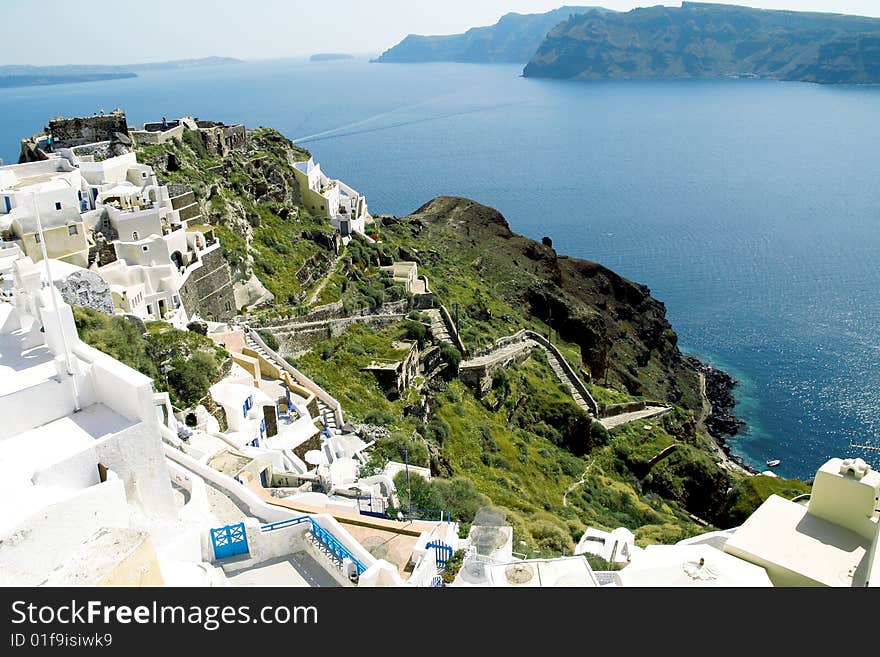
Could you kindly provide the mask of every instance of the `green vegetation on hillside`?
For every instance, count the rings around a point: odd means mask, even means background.
[[[593,12],[571,17],[551,31],[524,70],[525,77],[582,78],[703,77],[745,76],[824,83],[880,83],[880,19],[836,14],[765,10],[727,5],[684,2],[680,8],[659,6],[638,8],[626,13],[605,13]]]
[[[596,264],[558,256],[552,247],[515,235],[498,212],[464,199],[440,197],[410,216],[375,225],[381,244],[354,238],[335,258],[328,220],[312,217],[302,208],[291,166],[309,155],[276,132],[265,128],[253,131],[250,150],[215,157],[193,133],[167,145],[139,149],[165,180],[192,184],[206,223],[214,227],[239,283],[255,275],[275,296],[275,304],[252,312],[249,320],[267,343],[341,402],[347,420],[381,427],[363,476],[380,470],[389,459],[432,468],[432,481],[412,479],[409,493],[401,486],[399,505],[446,511],[466,529],[479,507],[500,506],[514,529],[516,551],[534,555],[570,554],[585,527],[630,527],[640,543],[675,542],[713,526],[728,527],[773,491],[792,493],[798,486],[748,483],[718,467],[709,437],[699,433],[695,416],[702,408],[697,374],[678,351],[676,335],[649,290]],[[427,316],[412,307],[413,298],[379,268],[401,260],[415,260],[429,280],[434,304],[442,303],[450,312],[470,353],[525,328],[550,338],[603,405],[657,399],[675,406],[674,412],[656,421],[634,422],[609,432],[582,411],[553,373],[543,350],[494,374],[489,392],[481,398],[456,376],[462,355],[447,343],[438,345],[442,367],[434,377],[420,376],[400,398],[391,400],[367,366],[400,361],[408,354],[397,342],[410,339],[424,349],[436,345]],[[202,336],[151,323],[146,337],[121,318],[99,320],[85,311],[77,314],[84,339],[146,373],[180,405],[194,403],[220,373],[225,354]],[[405,318],[385,326],[354,324],[293,358],[265,320],[303,316],[310,291],[315,305],[341,300],[344,313],[406,300]],[[164,363],[172,365],[166,382],[158,368]]]
[[[229,354],[208,338],[195,332],[178,330],[163,322],[149,322],[146,334],[142,334],[136,322],[119,316],[107,316],[87,308],[74,307],[74,316],[80,338],[88,344],[152,378],[157,391],[168,391],[173,405],[182,408],[189,408],[199,403],[208,393],[208,388],[220,378],[224,363],[228,360]],[[167,368],[167,379],[162,369]]]
[[[236,150],[223,157],[212,155],[198,132],[186,130],[182,139],[175,139],[165,144],[142,146],[137,149],[139,160],[155,167],[161,183],[179,183],[191,185],[202,210],[204,221],[214,227],[224,254],[232,269],[235,280],[244,281],[253,272],[272,294],[278,304],[296,304],[306,291],[297,276],[314,256],[329,258],[329,243],[334,230],[324,218],[311,216],[301,204],[299,190],[291,169],[295,162],[308,160],[310,152],[295,145],[271,128],[251,130],[251,149],[246,152]]]

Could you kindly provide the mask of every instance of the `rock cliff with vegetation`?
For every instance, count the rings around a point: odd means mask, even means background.
[[[392,459],[430,467],[435,478],[412,483],[413,508],[444,509],[466,526],[482,505],[503,506],[515,531],[517,551],[533,554],[570,553],[586,526],[632,528],[640,543],[676,541],[714,526],[730,526],[774,491],[792,497],[807,489],[802,483],[742,475],[722,468],[714,439],[708,434],[699,367],[678,350],[676,334],[649,289],[596,264],[557,254],[549,238],[539,243],[515,234],[498,211],[463,198],[439,197],[405,217],[381,216],[369,229],[377,243],[355,238],[337,252],[328,220],[310,215],[302,206],[291,165],[310,156],[274,130],[262,128],[251,131],[249,146],[222,156],[212,155],[192,133],[165,145],[140,147],[138,156],[156,167],[160,181],[191,185],[208,224],[219,234],[242,291],[269,290],[274,301],[252,297],[240,310],[285,357],[342,403],[347,419],[376,444],[364,475]],[[102,322],[86,312],[77,317],[85,339],[152,376],[180,404],[189,404],[221,375],[225,355],[200,338],[156,324],[139,340],[123,319]],[[489,391],[473,389],[457,375],[462,358],[525,328],[549,339],[570,364],[599,405],[646,401],[661,402],[673,408],[666,416],[607,430],[583,411],[559,380],[542,349],[493,374]],[[416,341],[425,352],[434,350],[433,364],[400,395],[388,395],[368,366],[402,358],[400,340]],[[352,318],[347,330],[321,333],[307,346],[295,344],[298,333],[290,324],[330,303],[336,315]],[[380,268],[400,260],[415,261],[429,282],[429,295],[414,297]],[[465,354],[441,339],[426,311],[442,304],[456,320]],[[191,390],[176,380],[163,381],[157,367],[166,360],[180,364],[195,355],[199,386]]]
[[[571,17],[551,31],[524,70],[525,77],[593,79],[598,78],[644,78],[741,76],[822,83],[880,83],[880,19],[845,15],[763,10],[737,6],[684,2],[680,8],[659,6],[634,9],[626,13],[588,13]]]
[[[525,64],[535,52],[547,34],[552,28],[572,15],[582,13],[594,8],[566,6],[547,13],[526,15],[511,13],[503,16],[496,25],[470,29],[465,34],[437,36],[410,35],[398,44],[383,53],[376,61],[380,63],[462,62],[467,63],[510,63]]]

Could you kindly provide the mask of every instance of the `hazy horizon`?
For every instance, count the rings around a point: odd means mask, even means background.
[[[147,12],[120,13],[119,0],[92,0],[89,15],[105,17],[94,33],[96,38],[78,38],[63,63],[57,51],[33,47],[35,43],[31,30],[13,30],[5,36],[0,56],[0,65],[122,65],[217,56],[252,60],[294,58],[329,52],[375,55],[391,47],[410,34],[456,34],[474,27],[494,24],[506,13],[541,13],[565,6],[599,6],[622,11],[659,4],[681,6],[681,1],[587,0],[582,2],[555,0],[457,0],[414,2],[410,0],[326,0],[317,6],[297,0],[264,0],[242,9],[238,0],[181,3],[169,0],[154,0]],[[755,0],[723,3],[760,8],[835,13],[880,17],[880,3],[875,0]],[[60,0],[43,0],[3,9],[4,17],[9,25],[38,25],[49,17],[64,15],[68,3]],[[127,18],[114,29],[113,16]]]

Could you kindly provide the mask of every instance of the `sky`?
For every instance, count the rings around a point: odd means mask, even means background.
[[[566,4],[580,6],[597,5],[624,11],[637,7],[661,4],[680,6],[680,0],[248,0],[151,0],[145,3],[122,0],[92,0],[82,5],[67,0],[0,0],[0,22],[10,26],[34,26],[30,29],[6,29],[0,44],[0,64],[125,64],[217,55],[253,60],[303,56],[321,52],[340,52],[377,55],[409,34],[454,34],[475,26],[494,24],[505,12],[542,13]],[[763,8],[846,13],[880,17],[880,0],[743,0],[731,3]],[[50,40],[42,43],[35,26]],[[69,29],[74,38],[66,38],[63,32]]]

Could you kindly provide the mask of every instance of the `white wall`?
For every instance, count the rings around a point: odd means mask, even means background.
[[[83,489],[100,484],[97,453],[94,446],[74,454],[45,468],[35,471],[32,477],[33,485],[75,489]]]
[[[111,206],[106,206],[110,223],[119,234],[119,240],[123,242],[130,242],[143,240],[152,235],[162,236],[161,208],[156,208],[133,212],[123,212]],[[136,231],[137,237],[132,236]]]
[[[96,450],[100,463],[116,472],[124,482],[131,503],[139,504],[146,513],[157,516],[172,517],[176,515],[176,509],[172,493],[170,475],[165,461],[158,423],[151,425],[140,423],[114,435],[97,441]]]
[[[79,169],[85,179],[90,185],[115,184],[125,181],[129,168],[137,164],[136,154],[128,153],[97,162],[88,162],[82,161],[78,162]]]
[[[112,480],[78,492],[66,500],[46,507],[20,524],[11,532],[1,537],[3,544],[3,557],[0,561],[0,586],[20,585],[37,586],[56,568],[61,565],[72,551],[102,527],[128,527],[129,515],[122,481]]]
[[[170,446],[165,444],[164,449],[168,457],[215,485],[228,495],[237,505],[250,515],[265,523],[275,522],[300,517],[304,515],[283,507],[267,504],[251,489],[232,478],[217,471]],[[331,516],[322,514],[312,516],[322,527],[333,534],[337,540],[347,548],[368,569],[377,560],[360,543]]]
[[[10,437],[73,413],[75,409],[72,384],[69,378],[64,381],[49,380],[19,390],[0,399],[0,439]],[[20,409],[28,409],[28,413],[23,413]]]

